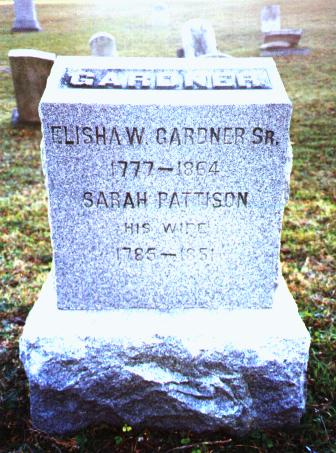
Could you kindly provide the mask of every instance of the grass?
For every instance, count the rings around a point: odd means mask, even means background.
[[[259,41],[259,12],[264,2],[260,0],[169,1],[171,24],[169,30],[151,27],[151,7],[154,2],[147,0],[136,2],[117,0],[112,2],[37,1],[38,18],[43,28],[43,33],[10,33],[13,18],[12,3],[0,0],[1,33],[0,46],[0,138],[1,144],[0,235],[1,285],[0,298],[0,452],[123,452],[184,451],[196,453],[205,452],[336,452],[336,332],[335,328],[336,264],[336,215],[335,160],[336,138],[335,130],[336,110],[335,102],[336,84],[335,66],[336,58],[336,2],[327,0],[294,2],[280,1],[283,27],[304,27],[302,45],[311,48],[310,56],[278,58],[277,64],[294,108],[291,130],[294,156],[291,184],[291,198],[285,211],[281,253],[283,272],[300,310],[301,315],[312,336],[312,342],[308,374],[307,410],[298,429],[290,432],[255,432],[245,439],[231,439],[223,432],[200,436],[183,432],[158,432],[148,427],[139,431],[125,425],[116,429],[106,425],[95,426],[65,437],[52,437],[33,428],[29,418],[28,386],[18,355],[18,340],[26,318],[50,269],[51,257],[45,190],[40,164],[39,147],[41,136],[38,128],[13,129],[9,121],[15,102],[7,55],[9,49],[30,47],[60,54],[89,55],[88,40],[93,33],[102,30],[112,33],[116,38],[120,56],[173,56],[180,45],[180,27],[187,18],[202,16],[208,18],[214,26],[220,50],[235,56],[257,56]]]

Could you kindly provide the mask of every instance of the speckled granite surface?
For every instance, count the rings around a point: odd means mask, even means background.
[[[42,154],[47,183],[58,305],[65,309],[154,308],[165,310],[181,307],[271,307],[279,272],[279,255],[282,214],[287,200],[291,158],[288,135],[291,106],[273,62],[265,59],[215,59],[210,62],[217,71],[230,69],[241,78],[241,69],[267,72],[271,88],[266,89],[148,90],[77,88],[59,87],[63,75],[79,68],[102,68],[101,58],[58,58],[41,103],[43,134]],[[112,59],[107,64],[115,67],[150,68],[164,67],[181,71],[191,69],[204,73],[209,72],[209,63],[199,60],[191,63],[180,59]]]
[[[29,316],[20,341],[20,355],[29,379],[32,421],[36,427],[50,432],[65,433],[102,421],[120,426],[124,422],[133,426],[144,425],[156,428],[199,431],[223,429],[240,435],[256,428],[280,428],[297,425],[305,407],[306,372],[310,339],[279,271],[279,252],[282,215],[288,196],[291,155],[288,134],[291,106],[273,62],[266,59],[223,59],[207,61],[136,59],[98,59],[69,57],[57,61],[41,105],[43,130],[42,159],[47,185],[54,260],[54,270]],[[234,89],[183,89],[181,78],[177,90],[156,90],[154,79],[139,78],[152,89],[128,89],[70,88],[69,84],[98,84],[97,73],[110,83],[140,83],[133,69],[144,69],[168,85],[173,79],[163,71],[158,76],[157,69],[178,70],[179,77],[186,71],[196,71],[198,83],[202,72],[217,71],[206,83],[231,84],[235,73]],[[262,68],[268,73],[269,88],[243,88],[246,74]],[[124,66],[121,79],[113,72]],[[72,80],[70,65],[78,71]],[[107,60],[112,74],[104,73]],[[68,76],[62,80],[66,67]]]
[[[310,339],[286,286],[282,278],[277,289],[273,308],[267,310],[183,309],[167,312],[150,309],[83,311],[57,309],[55,291],[50,278],[43,289],[39,299],[30,313],[20,343],[20,353],[30,384],[31,413],[34,426],[46,431],[64,433],[102,421],[120,426],[126,422],[133,426],[142,425],[158,428],[200,431],[222,429],[241,434],[255,428],[281,428],[298,424],[305,407],[305,393],[306,371]]]

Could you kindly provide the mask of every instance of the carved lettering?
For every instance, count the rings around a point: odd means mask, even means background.
[[[193,70],[153,69],[115,69],[84,69],[80,71],[73,71],[67,70],[62,78],[61,85],[73,88],[126,89],[159,89],[172,90],[176,89],[197,90],[211,89],[220,90],[224,89],[228,90],[247,89],[272,89],[266,69],[223,69],[219,68],[211,70],[203,70],[197,69]]]
[[[118,208],[127,209],[131,209],[143,207],[146,207],[148,203],[148,197],[147,192],[137,192],[133,193],[129,192],[122,193],[118,192],[108,192],[100,191],[96,192],[90,191],[86,191],[83,195],[83,206],[87,208],[93,208],[91,207],[102,208],[101,207],[114,209]]]

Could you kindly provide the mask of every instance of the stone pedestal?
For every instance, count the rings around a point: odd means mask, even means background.
[[[306,56],[310,54],[310,49],[308,48],[295,48],[297,47],[291,48],[292,47],[284,49],[279,49],[261,50],[260,52],[260,56],[263,57],[270,57],[289,56]]]
[[[305,407],[305,378],[310,338],[285,283],[282,279],[277,287],[273,309],[176,309],[166,312],[150,309],[116,309],[97,311],[57,310],[55,289],[50,277],[28,318],[20,343],[20,354],[30,383],[31,413],[34,426],[51,432],[62,433],[82,428],[90,424],[103,421],[120,426],[124,422],[133,426],[144,425],[154,428],[179,429],[198,431],[225,429],[232,433],[243,434],[254,428],[280,428],[298,424]]]

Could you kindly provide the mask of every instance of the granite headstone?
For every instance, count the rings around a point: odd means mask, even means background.
[[[17,106],[12,115],[12,123],[15,125],[19,123],[39,123],[40,121],[38,110],[39,103],[46,86],[47,80],[56,57],[54,53],[45,52],[32,49],[11,49],[8,54],[12,76]]]
[[[119,427],[124,423],[155,428],[203,431],[223,429],[240,435],[255,429],[273,429],[297,425],[304,410],[309,337],[279,270],[279,247],[282,213],[287,199],[291,157],[288,133],[291,105],[274,64],[271,60],[253,59],[116,59],[61,57],[56,62],[41,103],[43,137],[42,154],[49,199],[49,214],[54,255],[54,268],[27,320],[20,342],[20,354],[29,380],[32,423],[36,427],[48,432],[67,433],[94,423],[105,422]]]
[[[154,308],[165,310],[183,307],[269,308],[278,282],[281,221],[287,198],[291,156],[288,137],[291,106],[274,64],[256,59],[215,60],[210,71],[206,60],[186,64],[181,60],[110,60],[107,72],[103,62],[79,58],[60,58],[41,103],[44,165],[47,176],[58,306],[65,309]],[[154,69],[158,63],[163,70]]]

